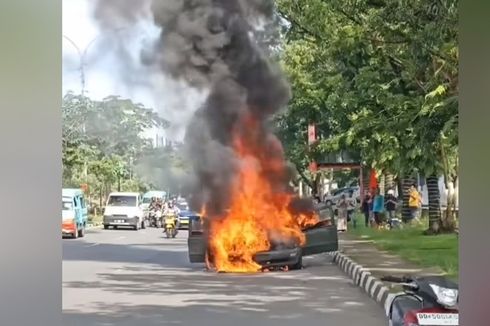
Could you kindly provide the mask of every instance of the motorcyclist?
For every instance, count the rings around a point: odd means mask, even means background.
[[[158,210],[156,197],[152,197],[149,204],[147,213],[147,217],[150,221],[151,224],[152,222],[152,217],[153,219],[157,210]]]
[[[161,198],[158,198],[156,201],[157,208],[160,210],[163,210],[164,206],[163,208],[164,205]]]
[[[169,201],[164,210],[164,216],[167,216],[172,215],[176,217],[176,228],[179,229],[180,224],[179,215],[180,211],[178,207],[174,205],[173,201]]]

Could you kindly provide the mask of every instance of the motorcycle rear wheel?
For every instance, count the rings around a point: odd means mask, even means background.
[[[172,230],[168,229],[166,229],[166,236],[167,238],[171,238],[172,236]]]

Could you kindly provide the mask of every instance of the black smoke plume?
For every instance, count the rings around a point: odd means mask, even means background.
[[[198,109],[187,127],[185,139],[187,159],[193,166],[194,175],[189,186],[191,190],[190,206],[197,211],[206,206],[206,212],[211,216],[218,216],[227,209],[232,184],[242,161],[235,153],[232,142],[238,132],[247,145],[256,149],[255,163],[274,189],[283,192],[287,189],[289,174],[280,143],[268,125],[270,118],[286,105],[290,97],[290,89],[278,68],[266,58],[254,37],[254,24],[271,21],[274,13],[274,4],[272,0],[156,0],[152,2],[142,1],[139,6],[129,0],[130,6],[116,5],[108,9],[112,1],[99,1],[96,9],[97,19],[104,21],[105,25],[118,21],[113,15],[130,22],[150,11],[155,24],[162,28],[159,40],[142,54],[141,59],[146,65],[155,67],[176,79],[184,80],[193,87],[209,90],[209,94],[203,105]],[[281,162],[273,168],[265,162]],[[108,12],[110,17],[104,17]]]

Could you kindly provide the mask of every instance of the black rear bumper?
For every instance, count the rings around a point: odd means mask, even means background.
[[[302,256],[301,248],[297,248],[287,249],[275,250],[264,252],[257,253],[254,257],[254,261],[259,264],[264,268],[278,267],[287,266],[291,266],[295,265],[300,261]]]

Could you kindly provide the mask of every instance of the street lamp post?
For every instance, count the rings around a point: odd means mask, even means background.
[[[81,94],[83,98],[85,91],[85,59],[87,52],[90,47],[100,36],[101,35],[99,35],[90,41],[89,43],[82,52],[81,50],[74,41],[64,34],[63,37],[71,43],[73,47],[77,50],[79,57],[80,62],[79,67],[80,72],[81,88]]]
[[[80,72],[81,88],[81,93],[82,97],[84,96],[86,83],[85,72],[86,61],[85,61],[88,49],[101,37],[107,35],[105,34],[99,34],[90,41],[84,49],[83,52],[80,48],[72,39],[65,35],[63,35],[63,38],[70,42],[70,43],[77,51],[79,57],[80,63],[79,68]],[[116,33],[125,29],[127,29],[123,27],[115,29],[112,32]]]
[[[82,100],[84,100],[86,81],[85,71],[86,61],[85,61],[88,49],[102,36],[106,34],[99,34],[90,41],[82,52],[80,48],[72,39],[65,35],[62,36],[77,50],[80,62],[79,67],[80,72],[81,88],[81,92]],[[85,181],[88,185],[88,167],[87,162],[88,161],[84,160],[84,173]],[[86,130],[85,121],[82,126],[82,130],[85,135]],[[114,32],[118,32],[126,28],[119,28],[114,30]]]

